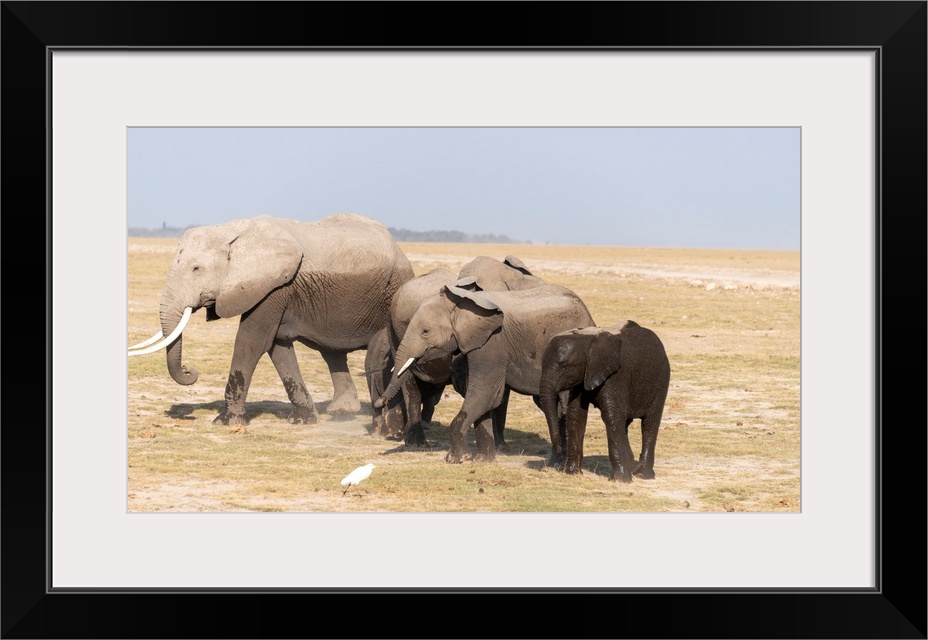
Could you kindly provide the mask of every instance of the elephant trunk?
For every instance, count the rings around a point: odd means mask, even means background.
[[[183,339],[182,334],[166,346],[166,360],[168,369],[171,376],[177,383],[184,385],[192,385],[198,378],[198,371],[194,368],[182,365],[182,347]],[[162,331],[165,336],[170,336],[181,321],[183,313],[183,306],[162,301],[160,312]]]
[[[375,408],[380,408],[386,405],[400,390],[402,386],[402,381],[400,378],[415,361],[415,357],[410,357],[407,350],[401,345],[394,358],[395,366],[390,379],[389,383],[381,396],[375,403]]]
[[[548,427],[552,445],[552,452],[554,456],[563,455],[566,435],[560,427],[561,412],[566,412],[566,406],[562,407],[560,412],[558,402],[559,396],[568,394],[561,394],[560,386],[553,372],[544,369],[540,385],[539,398],[542,410],[545,416]]]

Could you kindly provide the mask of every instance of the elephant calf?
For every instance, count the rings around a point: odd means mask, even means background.
[[[612,480],[631,482],[633,475],[646,479],[654,478],[654,450],[670,381],[670,365],[662,342],[654,332],[632,321],[627,321],[607,328],[591,327],[561,332],[551,338],[542,356],[541,403],[547,422],[552,443],[551,466],[562,466],[566,473],[582,474],[583,442],[589,405],[599,408],[606,427]],[[641,453],[636,465],[632,470],[633,456],[628,437],[628,427],[633,420],[641,418],[642,440]],[[559,429],[559,413],[566,413],[566,433]]]
[[[430,422],[436,406],[441,399],[445,387],[445,383],[435,383],[416,377],[414,381],[415,394],[398,394],[385,406],[377,407],[376,402],[383,394],[390,380],[394,366],[393,353],[389,329],[385,327],[373,336],[366,352],[365,365],[365,373],[369,388],[372,406],[372,435],[389,439],[402,439],[407,431],[406,426],[409,420]],[[406,395],[411,396],[412,400],[406,400]]]

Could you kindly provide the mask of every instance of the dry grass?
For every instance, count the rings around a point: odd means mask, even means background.
[[[605,432],[597,411],[591,410],[585,444],[584,475],[568,476],[544,467],[549,445],[543,416],[528,397],[512,395],[506,430],[510,448],[493,463],[444,464],[448,426],[461,401],[449,387],[428,432],[432,450],[418,450],[368,436],[370,406],[363,376],[363,350],[348,356],[363,405],[357,420],[335,421],[323,412],[318,425],[288,425],[289,402],[269,358],[259,362],[248,398],[249,427],[237,429],[211,424],[221,405],[238,320],[205,323],[204,313],[195,314],[185,333],[185,362],[199,368],[200,380],[190,388],[177,385],[168,377],[162,352],[129,360],[128,469],[128,510],[133,511],[488,511],[492,512],[697,511],[798,512],[800,508],[799,339],[799,253],[588,247],[403,243],[417,274],[441,266],[455,270],[476,255],[517,255],[539,276],[577,291],[600,326],[631,318],[655,330],[665,343],[672,366],[671,388],[656,451],[656,480],[622,484],[609,482]],[[157,328],[158,300],[176,240],[129,239],[129,345],[149,337]],[[304,378],[322,412],[331,396],[331,381],[318,353],[298,348]],[[377,465],[371,478],[342,497],[341,477],[367,461]],[[638,422],[630,428],[633,449],[640,445]]]

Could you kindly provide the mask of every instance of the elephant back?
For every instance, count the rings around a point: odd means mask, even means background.
[[[318,221],[308,222],[286,221],[291,231],[304,247],[303,269],[321,274],[370,274],[379,279],[384,272],[396,273],[394,290],[415,276],[412,266],[385,226],[374,219],[356,214],[342,213],[329,216]]]
[[[669,378],[670,372],[669,361],[662,341],[654,331],[630,320],[608,328],[609,332],[621,337],[623,341],[623,350],[635,365],[647,370],[650,378],[656,378],[659,382]]]
[[[545,332],[549,338],[555,333],[565,330],[589,326],[595,324],[589,311],[585,304],[575,292],[560,285],[545,284],[541,286],[529,289],[500,292],[482,292],[487,298],[498,305],[506,317],[522,321],[539,319],[547,317],[544,322],[546,326]],[[554,331],[554,327],[562,327]]]
[[[502,261],[486,256],[478,256],[463,266],[459,273],[460,278],[474,278],[479,289],[485,291],[504,291],[529,289],[544,285],[545,281],[531,274],[527,267],[517,258],[513,256],[508,256]]]
[[[291,304],[293,311],[289,318],[300,325],[292,330],[314,344],[333,349],[355,349],[365,347],[372,335],[390,323],[390,304],[397,290],[415,276],[412,266],[385,226],[376,220],[356,214],[337,214],[315,222],[283,221],[286,227],[304,248],[298,277],[294,280]]]
[[[412,279],[401,285],[393,296],[390,313],[393,330],[398,343],[402,338],[413,316],[421,303],[427,298],[438,295],[444,285],[454,283],[458,278],[456,274],[444,268],[438,268],[420,276]]]

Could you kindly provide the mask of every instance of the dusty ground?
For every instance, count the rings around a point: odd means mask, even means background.
[[[269,362],[249,391],[249,403],[257,413],[244,431],[210,425],[222,397],[228,362],[224,353],[213,361],[214,373],[201,368],[201,381],[191,387],[179,387],[169,379],[161,356],[134,372],[135,359],[130,359],[128,511],[408,511],[455,510],[451,493],[440,503],[412,503],[373,479],[344,495],[337,483],[294,493],[270,479],[256,480],[247,473],[186,472],[184,460],[169,460],[181,468],[167,473],[146,465],[146,447],[194,434],[208,445],[240,447],[243,437],[281,439],[301,462],[310,457],[314,466],[325,465],[318,452],[357,452],[359,460],[376,460],[381,479],[394,464],[397,471],[414,455],[416,465],[434,465],[438,477],[448,477],[451,483],[470,483],[489,493],[498,487],[518,486],[527,470],[547,473],[542,467],[548,443],[535,436],[530,448],[499,455],[492,475],[479,468],[475,477],[449,476],[440,437],[435,450],[408,453],[400,443],[371,438],[366,385],[360,375],[356,377],[363,413],[354,419],[336,421],[326,414],[300,438],[292,439],[293,426],[285,424],[289,406]],[[581,494],[574,510],[604,510],[602,501],[633,494],[664,511],[799,511],[798,418],[769,392],[731,384],[726,371],[716,389],[688,378],[686,358],[710,350],[725,355],[737,340],[752,341],[763,335],[779,341],[773,326],[714,333],[683,315],[661,332],[669,353],[679,357],[658,442],[659,481],[637,482],[632,486],[606,482],[608,458],[595,454],[594,430],[602,427],[597,412],[591,410],[585,476],[570,487]],[[519,254],[538,274],[551,281],[593,277],[601,283],[628,280],[684,285],[699,295],[726,293],[787,298],[798,301],[800,281],[798,268],[751,264],[751,260],[691,260],[686,256],[657,263],[632,256],[620,261],[588,254],[573,260],[568,254],[552,261],[532,254],[528,247]],[[741,442],[737,455],[720,456],[675,445],[675,439],[688,438],[696,430],[705,430],[710,439],[723,432]],[[417,252],[419,245],[404,248],[419,274],[438,266],[458,271],[468,258],[428,250]],[[134,299],[130,277],[130,342],[150,336],[154,298]],[[185,335],[196,346],[198,333],[221,345],[231,345],[238,323],[227,321],[208,326],[192,322]],[[436,414],[434,434],[445,430],[461,401],[449,388]],[[766,442],[785,437],[795,441],[796,456],[778,460],[765,456]],[[156,254],[157,259],[169,259],[174,247],[129,241],[131,277],[133,255]],[[512,397],[509,415],[537,412],[529,398]],[[355,352],[348,361],[354,372],[363,370],[363,352]],[[785,394],[798,396],[798,381],[789,380]],[[777,358],[784,348],[778,342],[769,350]],[[327,397],[313,392],[322,411]],[[313,355],[304,355],[305,361],[319,370]],[[163,276],[148,278],[158,290]],[[635,426],[630,431],[633,449],[637,446]],[[341,475],[343,465],[330,473]],[[488,510],[507,510],[497,504]],[[314,373],[303,371],[308,382]],[[328,386],[323,375],[319,387]],[[711,450],[711,443],[697,445]]]

